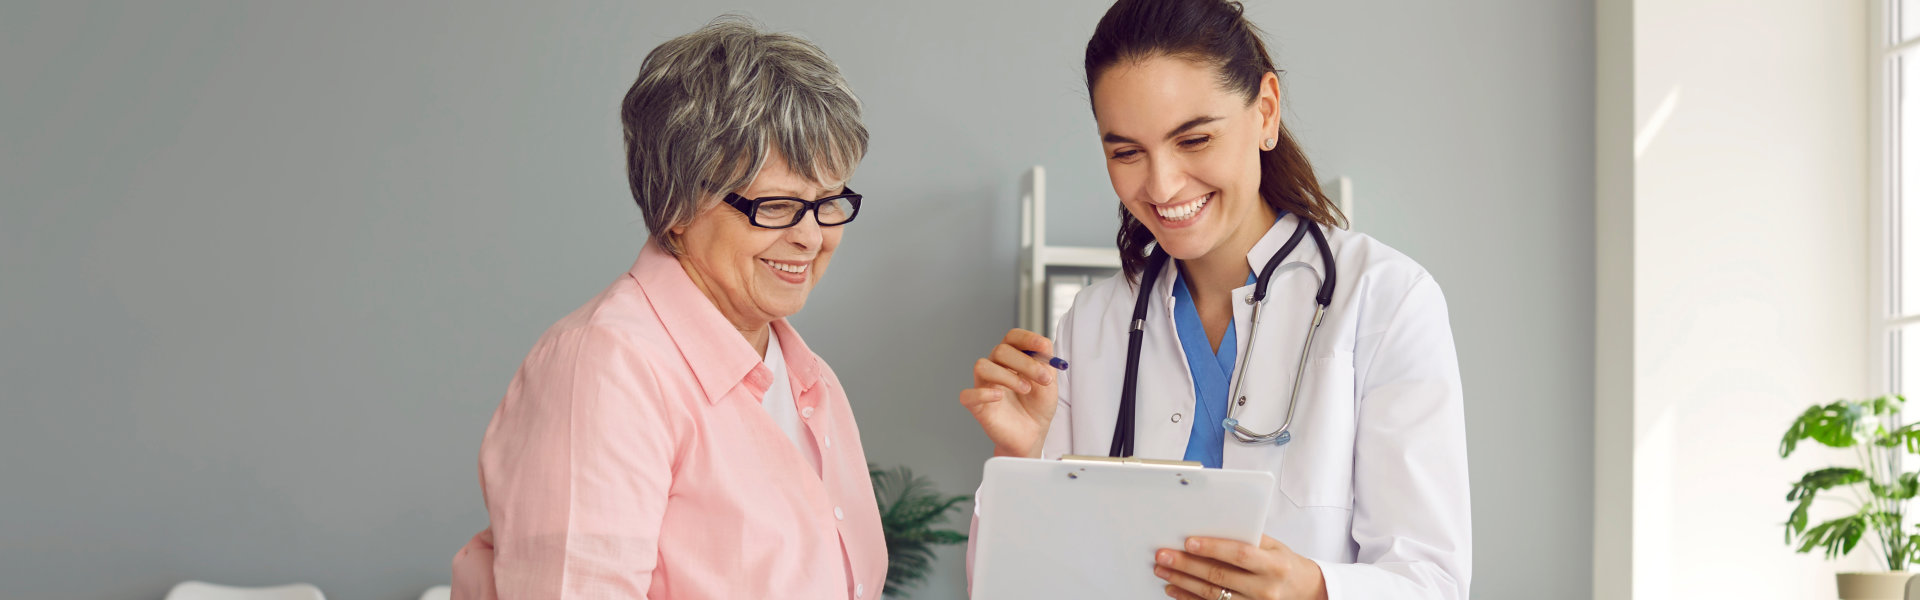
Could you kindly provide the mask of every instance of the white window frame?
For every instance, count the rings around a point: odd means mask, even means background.
[[[1869,286],[1867,314],[1869,333],[1869,390],[1873,395],[1906,392],[1899,368],[1903,349],[1895,334],[1904,326],[1920,322],[1920,314],[1897,315],[1901,292],[1900,255],[1903,241],[1900,229],[1900,174],[1898,61],[1904,58],[1920,61],[1920,37],[1897,44],[1900,0],[1870,0],[1869,5],[1869,31],[1867,49],[1869,92],[1869,227]]]

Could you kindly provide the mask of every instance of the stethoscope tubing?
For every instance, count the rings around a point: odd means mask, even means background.
[[[1239,391],[1251,361],[1243,361],[1230,392],[1234,400],[1228,407],[1228,416],[1221,425],[1239,442],[1251,445],[1270,443],[1284,445],[1291,440],[1290,429],[1298,403],[1312,342],[1330,304],[1337,278],[1330,248],[1319,225],[1303,217],[1290,238],[1269,260],[1256,280],[1255,290],[1248,300],[1253,304],[1248,349],[1250,355],[1259,334],[1259,323],[1272,275],[1309,232],[1320,252],[1325,276],[1315,296],[1315,310],[1301,351],[1283,425],[1277,430],[1262,434],[1240,426],[1236,416],[1247,400]],[[1129,342],[1119,413],[1109,453],[1113,457],[1133,456],[1139,356],[1143,343],[1146,314],[1157,278],[1169,256],[1156,246],[1149,257],[1130,323]]]

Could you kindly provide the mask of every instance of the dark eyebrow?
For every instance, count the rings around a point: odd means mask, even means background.
[[[1223,117],[1215,116],[1200,116],[1192,119],[1180,125],[1165,136],[1168,139],[1178,136],[1196,127],[1224,119]],[[1107,133],[1102,138],[1104,143],[1125,144],[1139,143],[1132,139],[1112,133]]]
[[[1223,119],[1218,116],[1202,116],[1190,120],[1182,124],[1167,135],[1166,138],[1170,139],[1180,135],[1196,127]]]

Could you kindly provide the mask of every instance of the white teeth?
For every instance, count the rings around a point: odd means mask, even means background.
[[[791,273],[803,273],[808,269],[808,264],[791,264],[783,263],[762,259],[764,263],[769,265],[778,270]]]
[[[1156,211],[1162,218],[1171,221],[1181,221],[1192,217],[1211,200],[1212,194],[1208,194],[1199,199],[1176,205],[1156,207]]]

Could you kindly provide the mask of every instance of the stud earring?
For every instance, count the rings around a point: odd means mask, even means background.
[[[1263,150],[1273,150],[1277,143],[1277,140],[1273,138],[1269,138],[1264,141],[1263,146]]]

